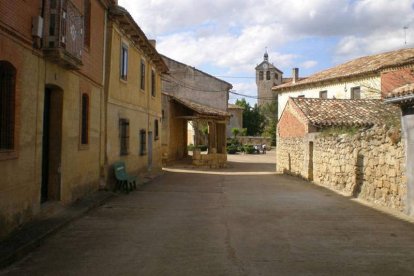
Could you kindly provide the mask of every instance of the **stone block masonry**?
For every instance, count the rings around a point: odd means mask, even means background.
[[[401,141],[399,130],[383,127],[375,127],[359,131],[355,134],[330,135],[310,134],[304,137],[288,138],[278,138],[277,159],[277,171],[300,176],[311,180],[315,183],[349,196],[360,198],[378,205],[396,209],[400,211],[404,211],[407,192],[407,182],[405,170],[405,158],[404,141]]]

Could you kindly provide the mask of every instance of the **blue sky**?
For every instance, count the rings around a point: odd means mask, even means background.
[[[292,1],[280,0],[200,0],[196,1],[182,0],[169,1],[165,0],[119,0],[119,5],[127,8],[149,39],[157,39],[157,48],[160,53],[216,76],[231,76],[235,78],[221,78],[233,84],[234,90],[239,93],[255,97],[257,94],[254,67],[262,61],[264,52],[267,46],[270,61],[284,72],[284,77],[290,77],[292,67],[299,67],[301,76],[306,76],[357,57],[407,47],[414,47],[414,0],[296,0]],[[406,31],[407,45],[404,44],[404,26],[409,27]],[[236,95],[230,95],[230,102],[234,102]],[[255,103],[255,99],[249,99],[251,104]]]

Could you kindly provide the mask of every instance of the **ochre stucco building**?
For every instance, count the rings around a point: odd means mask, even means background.
[[[161,122],[162,118],[161,105],[161,74],[169,70],[155,48],[155,41],[149,41],[145,35],[126,10],[119,6],[112,6],[109,12],[107,47],[109,60],[107,67],[106,94],[105,126],[106,140],[105,164],[108,182],[113,182],[112,163],[120,160],[125,161],[128,172],[134,175],[161,170]]]
[[[103,124],[105,48],[106,15],[109,7],[117,2],[112,0],[43,0],[31,1],[2,1],[0,5],[0,88],[1,105],[0,120],[0,237],[4,236],[17,226],[25,222],[44,208],[51,205],[46,203],[68,204],[90,192],[98,189],[102,179],[102,166],[104,162],[104,146]]]

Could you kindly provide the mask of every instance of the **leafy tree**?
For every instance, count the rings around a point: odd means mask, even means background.
[[[237,135],[241,134],[240,133],[240,129],[238,128],[232,128],[232,130],[231,131],[234,136],[234,138],[237,138]]]
[[[260,135],[262,134],[264,126],[265,118],[261,113],[259,108],[256,103],[252,108],[249,103],[243,98],[241,100],[237,100],[235,104],[243,108],[243,128],[247,128],[247,135],[253,136]]]
[[[269,102],[261,106],[260,110],[265,119],[263,135],[267,137],[271,137],[273,146],[276,145],[276,128],[278,120],[278,104],[276,99],[275,99],[271,102]]]

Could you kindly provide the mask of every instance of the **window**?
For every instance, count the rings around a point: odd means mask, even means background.
[[[141,67],[140,74],[141,72],[140,81],[140,86],[141,90],[145,90],[145,70],[146,66],[145,65],[145,61],[143,60],[141,60]]]
[[[327,99],[327,92],[325,89],[324,91],[320,91],[319,94],[319,98],[323,99]]]
[[[263,71],[259,71],[259,80],[263,80],[263,75],[264,75]]]
[[[270,80],[270,71],[267,71],[266,74],[266,80]]]
[[[15,149],[15,109],[15,90],[16,70],[13,65],[6,61],[0,61],[0,151],[11,151]]]
[[[146,153],[146,132],[143,128],[141,131],[140,129],[140,155],[145,155]]]
[[[156,95],[156,78],[155,71],[153,68],[151,71],[151,94],[154,98]]]
[[[154,136],[154,140],[158,140],[159,138],[159,130],[158,121],[159,120],[155,119],[154,124],[154,131],[155,135]]]
[[[91,34],[91,4],[90,0],[84,0],[84,46],[89,47],[91,38],[90,36]]]
[[[279,75],[276,73],[275,72],[274,77],[277,81],[279,79]]]
[[[361,99],[360,89],[359,85],[358,87],[352,87],[351,90],[351,99]]]
[[[121,62],[120,75],[121,79],[126,80],[127,80],[128,64],[128,49],[127,45],[123,43],[121,49]]]
[[[298,98],[305,98],[305,95],[299,95]]]
[[[129,120],[127,119],[119,119],[120,139],[120,155],[128,155],[129,149]]]
[[[82,94],[81,111],[81,145],[85,145],[89,144],[89,96],[85,93]]]

